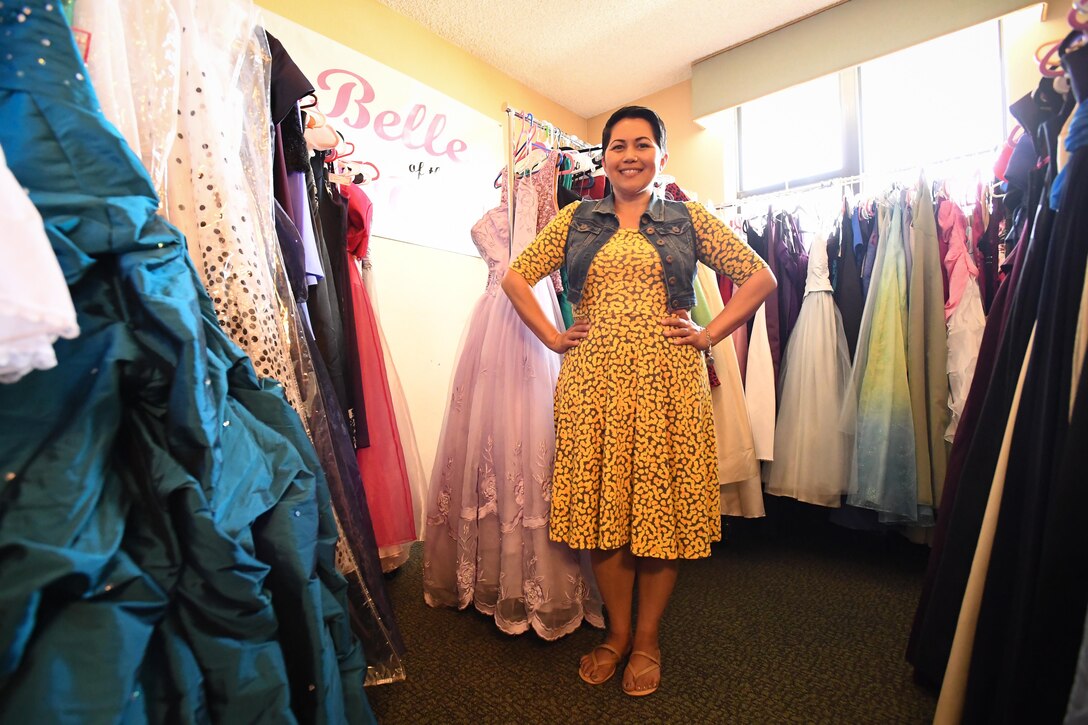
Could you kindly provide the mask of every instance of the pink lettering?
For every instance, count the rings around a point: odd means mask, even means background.
[[[413,143],[411,139],[412,133],[422,125],[426,116],[426,106],[419,104],[415,104],[405,119],[404,133],[402,135],[403,141],[408,148],[415,149],[422,148],[423,143]]]
[[[427,107],[422,104],[415,104],[405,117],[391,109],[379,111],[374,118],[374,134],[387,141],[401,141],[408,149],[423,149],[429,154],[436,157],[447,156],[453,161],[461,161],[458,155],[468,149],[468,144],[461,139],[453,139],[440,148],[439,138],[445,129],[447,122],[445,114],[436,114],[427,126],[422,139],[417,141],[419,131],[427,121]],[[371,113],[367,105],[375,100],[376,96],[373,86],[363,77],[351,71],[331,68],[322,72],[318,77],[318,87],[322,90],[333,90],[329,79],[337,74],[346,74],[349,78],[338,87],[332,109],[327,114],[331,117],[344,117],[353,101],[357,111],[354,120],[344,118],[346,125],[360,130],[371,124]]]
[[[401,115],[391,110],[386,110],[379,113],[376,117],[374,123],[374,130],[377,135],[386,140],[391,141],[397,140],[401,137],[399,134],[387,132],[387,128],[391,126],[397,126],[401,121]]]
[[[361,97],[355,101],[358,112],[355,121],[345,120],[346,124],[354,128],[364,128],[370,123],[370,115],[365,105],[375,99],[375,93],[372,86],[361,76],[350,71],[341,69],[327,69],[318,76],[318,86],[323,90],[332,90],[327,81],[330,76],[339,73],[346,74],[355,80],[362,91]],[[342,117],[347,110],[349,101],[357,85],[350,82],[345,82],[340,86],[332,109],[327,115],[334,117]]]
[[[465,151],[468,147],[466,143],[459,139],[453,139],[447,146],[446,153],[452,161],[460,161],[456,154]]]

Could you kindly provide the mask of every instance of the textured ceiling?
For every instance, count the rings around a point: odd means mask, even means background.
[[[379,0],[383,3],[582,117],[589,118],[689,78],[693,61],[839,3],[843,0],[611,0],[603,1],[563,0]]]

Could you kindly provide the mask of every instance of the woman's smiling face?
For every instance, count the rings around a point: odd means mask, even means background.
[[[604,169],[615,193],[624,197],[634,197],[650,189],[657,175],[667,160],[667,154],[662,152],[655,140],[652,125],[642,118],[623,118],[614,125],[608,145],[604,153]]]

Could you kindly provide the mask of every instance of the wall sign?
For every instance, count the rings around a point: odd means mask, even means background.
[[[502,153],[503,137],[501,123],[369,57],[276,14],[264,10],[265,26],[280,42],[315,87],[319,108],[355,148],[352,158],[373,163],[380,169],[380,179],[363,187],[374,204],[373,235],[478,257],[470,237],[470,228],[486,210],[498,204],[500,192],[492,186],[505,161]]]

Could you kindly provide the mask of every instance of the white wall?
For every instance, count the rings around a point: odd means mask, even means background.
[[[429,476],[432,469],[458,346],[471,311],[486,286],[487,266],[482,259],[381,238],[374,237],[370,240],[372,303],[379,318],[407,399],[424,470]],[[451,234],[469,235],[469,229],[449,230]]]

